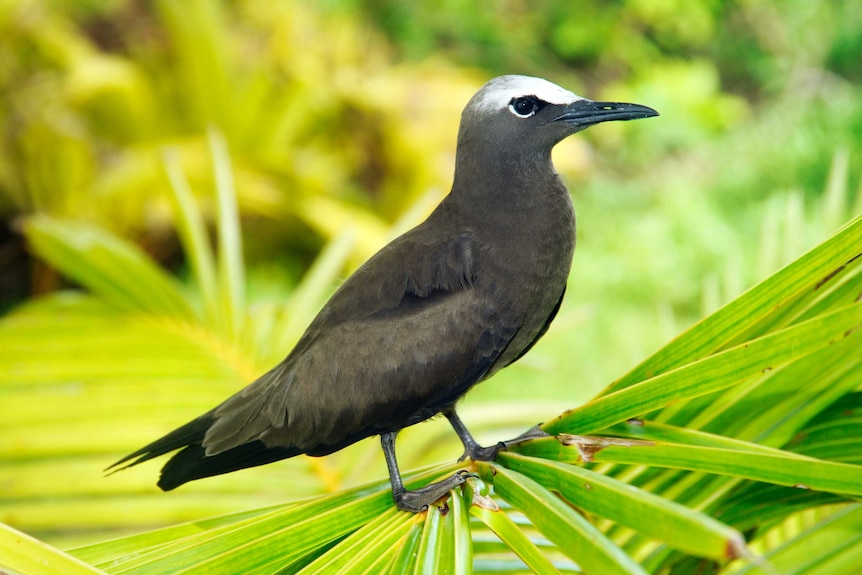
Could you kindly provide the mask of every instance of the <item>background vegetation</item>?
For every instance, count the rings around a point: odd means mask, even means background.
[[[420,220],[449,188],[458,115],[466,100],[487,78],[504,72],[544,76],[585,96],[647,103],[662,112],[660,119],[593,129],[557,148],[554,159],[571,188],[579,218],[579,242],[567,300],[551,331],[528,357],[467,397],[464,416],[490,441],[545,420],[588,399],[674,335],[820,241],[862,209],[861,11],[853,2],[676,1],[544,2],[367,2],[159,1],[17,2],[0,2],[0,310],[0,392],[5,422],[0,428],[0,520],[59,546],[96,542],[110,535],[342,489],[382,477],[384,468],[373,440],[324,460],[298,460],[202,482],[165,497],[153,486],[158,463],[103,479],[99,470],[125,453],[211,406],[281,358],[337,281],[392,236]],[[444,423],[433,422],[407,432],[398,449],[406,466],[451,460],[458,449]],[[234,190],[243,232],[231,225]],[[218,249],[206,256],[209,234]]]

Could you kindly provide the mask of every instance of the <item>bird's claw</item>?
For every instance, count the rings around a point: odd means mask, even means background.
[[[462,483],[465,482],[469,478],[479,479],[480,478],[478,474],[471,472],[467,470],[460,470],[454,475],[459,476],[463,479]]]

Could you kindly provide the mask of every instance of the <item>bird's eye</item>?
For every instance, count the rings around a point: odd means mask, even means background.
[[[512,99],[509,104],[509,110],[514,114],[522,118],[528,118],[536,114],[546,103],[533,96],[516,97]]]

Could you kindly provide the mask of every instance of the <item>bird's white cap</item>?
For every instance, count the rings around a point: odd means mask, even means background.
[[[553,83],[541,78],[517,75],[505,75],[493,79],[488,82],[477,92],[472,101],[470,108],[476,112],[485,113],[506,108],[513,98],[528,96],[533,96],[547,103],[565,105],[585,98],[583,98]]]

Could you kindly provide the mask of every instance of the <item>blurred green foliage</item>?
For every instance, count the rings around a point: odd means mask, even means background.
[[[194,274],[181,251],[163,153],[169,147],[213,234],[215,184],[206,136],[211,127],[223,134],[230,154],[244,236],[248,299],[260,316],[289,298],[323,246],[354,238],[341,277],[391,237],[420,220],[449,189],[459,111],[478,85],[501,72],[543,76],[588,97],[642,102],[663,113],[656,121],[597,127],[556,149],[555,164],[571,187],[579,217],[579,241],[568,298],[550,333],[529,356],[466,399],[479,418],[482,402],[524,396],[524,380],[531,380],[529,398],[569,406],[586,399],[677,332],[816,243],[862,207],[862,106],[862,4],[848,0],[830,2],[743,0],[505,1],[491,4],[474,0],[395,1],[327,0],[321,3],[193,0],[0,0],[0,311],[70,284],[27,252],[20,224],[36,214],[77,220],[128,238],[188,284]],[[224,357],[213,398],[267,366]],[[135,332],[100,303],[91,313],[93,330],[126,325],[123,338]],[[69,313],[64,298],[28,302],[87,323],[86,305]],[[113,439],[132,448],[155,433],[130,429]],[[210,407],[206,393],[185,406],[190,415]],[[218,355],[220,342],[204,341],[204,355]],[[49,531],[44,517],[29,523]]]
[[[582,246],[575,267],[576,318],[591,317],[597,305],[613,327],[634,314],[653,326],[658,304],[668,328],[636,327],[623,362],[631,364],[701,314],[704,279],[738,264],[757,249],[764,208],[774,196],[800,193],[810,205],[822,192],[832,156],[841,149],[855,166],[862,153],[862,109],[858,105],[862,64],[855,49],[862,34],[862,9],[849,0],[819,5],[800,0],[786,2],[644,1],[587,2],[442,0],[421,2],[332,0],[320,3],[192,0],[59,2],[7,0],[0,5],[0,209],[4,220],[0,307],[57,286],[56,278],[38,268],[32,273],[12,222],[19,215],[40,212],[79,217],[131,236],[175,270],[183,266],[171,224],[159,156],[162,146],[175,145],[196,191],[211,189],[202,134],[215,124],[226,136],[236,166],[240,208],[256,232],[245,242],[256,290],[268,293],[294,283],[323,244],[345,226],[358,228],[354,266],[385,241],[392,221],[398,230],[416,221],[448,190],[458,113],[473,90],[491,75],[516,72],[545,76],[590,97],[642,101],[662,111],[662,120],[641,126],[606,126],[557,151],[557,165],[571,183],[580,215]],[[747,286],[775,267],[746,270],[733,286]],[[594,388],[614,375],[615,368],[586,375]],[[626,307],[634,284],[638,309],[612,312]],[[859,187],[855,169],[850,189]]]
[[[248,251],[259,261],[285,261],[294,279],[325,240],[347,225],[360,228],[356,258],[364,258],[382,243],[389,222],[430,189],[443,193],[455,134],[436,118],[454,118],[476,81],[447,64],[399,68],[386,58],[386,46],[376,35],[343,16],[323,17],[301,4],[180,2],[166,0],[152,3],[112,2],[87,5],[76,3],[6,2],[0,14],[2,68],[2,164],[0,168],[0,209],[6,218],[34,212],[69,215],[102,224],[140,239],[152,251],[168,260],[177,252],[170,228],[159,153],[165,145],[175,146],[197,190],[211,187],[206,164],[204,132],[212,124],[225,134],[236,163],[242,213],[258,225]],[[457,96],[443,101],[424,96],[449,86]]]

